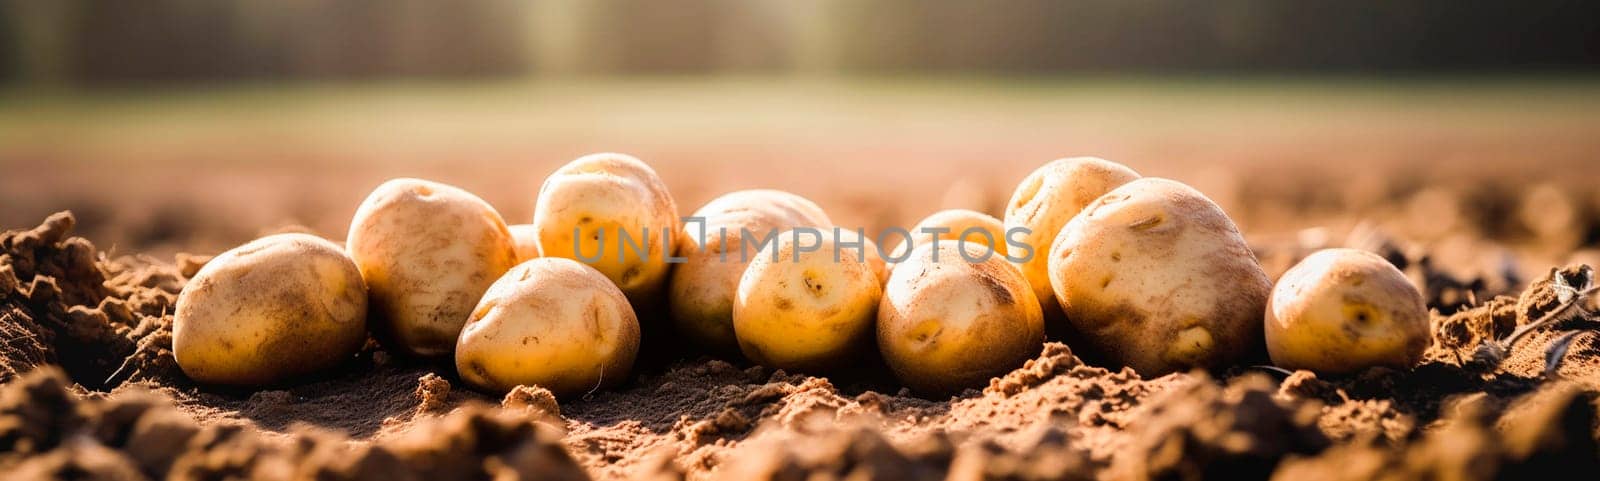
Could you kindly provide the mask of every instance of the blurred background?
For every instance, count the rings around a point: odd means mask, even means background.
[[[1540,261],[1560,261],[1600,239],[1600,2],[1447,0],[1016,0],[988,2],[949,0],[453,0],[0,0],[0,228],[31,226],[50,212],[71,208],[80,219],[80,233],[119,253],[214,252],[280,229],[302,229],[340,240],[354,208],[371,188],[394,176],[419,176],[463,186],[492,202],[511,223],[528,222],[538,185],[552,169],[586,152],[621,151],[641,157],[659,170],[686,214],[723,191],[761,187],[788,189],[817,200],[842,224],[866,227],[907,226],[938,208],[967,207],[999,215],[1015,183],[1033,168],[1058,157],[1094,154],[1197,186],[1224,206],[1254,240],[1338,235],[1363,221],[1437,248],[1477,258],[1502,250]]]
[[[102,0],[6,0],[5,51],[8,77],[29,83],[85,85],[181,84],[276,80],[509,77],[576,74],[622,75],[647,73],[827,75],[892,72],[1018,75],[1043,73],[1221,71],[1389,72],[1591,69],[1600,56],[1595,46],[1600,9],[1594,2],[1563,0],[1494,1],[1478,0],[1007,0],[999,3],[952,0],[530,0],[149,0],[131,3]]]

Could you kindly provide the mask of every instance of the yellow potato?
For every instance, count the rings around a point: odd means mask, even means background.
[[[367,282],[372,310],[376,311],[372,330],[389,347],[408,354],[431,357],[448,356],[472,308],[493,281],[517,263],[512,237],[500,215],[486,202],[457,187],[418,179],[395,179],[378,186],[358,209],[348,234],[347,249]]]
[[[198,382],[235,385],[258,385],[275,383],[335,366],[354,355],[366,340],[367,291],[357,267],[335,243],[305,234],[279,234],[258,239],[217,256],[200,269],[180,293],[175,309],[172,341],[174,357],[185,374]]]
[[[740,280],[733,308],[734,332],[743,353],[753,361],[771,367],[807,372],[815,372],[838,368],[854,360],[870,343],[881,287],[871,267],[848,252],[841,252],[836,262],[834,249],[837,242],[830,231],[816,236],[801,234],[797,243],[795,231],[786,231],[752,261]],[[817,250],[801,252],[812,245]]]
[[[1397,268],[1381,257],[1362,250],[1340,248],[1321,250],[1305,258],[1281,277],[1268,302],[1265,321],[1266,346],[1274,364],[1288,369],[1307,369],[1324,373],[1350,373],[1374,366],[1409,368],[1418,362],[1431,340],[1429,316],[1422,295]]]
[[[1130,366],[1147,377],[1193,368],[1222,368],[1258,353],[1262,340],[1262,319],[1270,282],[1234,224],[1216,204],[1187,185],[1164,179],[1144,178],[1123,185],[1096,200],[1063,228],[1052,246],[1048,264],[1051,283],[1070,323],[1089,345],[1085,346],[1111,363]]]
[[[1045,337],[1043,316],[1037,300],[1022,274],[1001,257],[991,255],[981,263],[970,260],[984,258],[988,248],[968,244],[964,252],[954,243],[941,243],[936,251],[932,245],[920,246],[893,271],[878,309],[877,336],[880,352],[896,377],[917,392],[946,393],[982,386],[992,377],[1014,370],[1039,353]]]
[[[659,304],[671,265],[665,260],[676,245],[680,234],[677,208],[665,185],[648,165],[633,157],[613,152],[583,156],[560,168],[546,179],[539,192],[533,223],[536,230],[541,256],[575,259],[594,267],[615,283],[637,309],[643,310]]]
[[[946,243],[957,244],[959,240],[964,239],[966,244],[980,245],[992,249],[997,256],[1005,256],[1007,252],[1005,240],[1005,227],[1002,221],[984,213],[965,209],[950,209],[936,212],[918,222],[910,231],[912,235],[912,242],[899,244],[891,257],[898,259],[907,258],[908,250],[932,244],[936,237],[941,246]],[[927,232],[930,230],[945,229],[939,233]]]
[[[539,385],[560,396],[573,396],[619,383],[627,377],[639,348],[640,325],[624,294],[611,281],[594,268],[566,258],[538,258],[518,265],[494,283],[473,311],[456,344],[455,364],[462,379],[481,389],[503,393],[518,385]]]
[[[1024,262],[1014,263],[1028,280],[1040,302],[1046,318],[1060,319],[1062,311],[1051,286],[1048,270],[1051,243],[1063,227],[1088,205],[1104,194],[1139,177],[1136,172],[1118,163],[1091,157],[1079,157],[1055,160],[1034,171],[1020,183],[1007,205],[1003,224],[1006,232],[1021,228],[1027,229],[1027,234],[1016,234],[1014,239],[1027,246],[1031,252],[1017,252],[1024,249],[1012,247],[1009,253],[1012,258],[1026,258]]]
[[[831,220],[813,202],[797,195],[782,191],[761,189],[738,191],[719,196],[691,215],[704,221],[685,223],[676,254],[686,260],[673,269],[668,292],[670,311],[678,332],[703,347],[727,353],[736,353],[738,349],[733,330],[732,304],[739,281],[751,259],[756,256],[762,238],[771,235],[796,227],[831,227]],[[744,232],[752,233],[753,239],[745,239]]]
[[[519,224],[507,226],[512,237],[513,245],[519,263],[540,257],[536,231],[531,224]]]

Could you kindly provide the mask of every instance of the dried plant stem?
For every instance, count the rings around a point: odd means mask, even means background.
[[[1504,340],[1500,341],[1507,350],[1513,347],[1517,341],[1533,330],[1571,318],[1572,314],[1578,309],[1587,298],[1600,291],[1600,285],[1579,291],[1569,299],[1544,315],[1537,320],[1520,327]]]

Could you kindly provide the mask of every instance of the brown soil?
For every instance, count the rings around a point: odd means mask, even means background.
[[[560,401],[543,389],[523,387],[499,399],[466,389],[448,368],[389,355],[374,343],[339,368],[302,382],[256,391],[223,390],[190,384],[176,367],[170,352],[171,307],[182,286],[207,258],[182,255],[173,263],[135,257],[110,258],[84,239],[70,236],[74,218],[59,213],[33,229],[0,235],[0,468],[8,479],[816,479],[1493,479],[1600,470],[1600,334],[1580,335],[1557,373],[1545,377],[1543,346],[1563,329],[1594,327],[1581,316],[1523,339],[1497,364],[1473,360],[1477,346],[1553,309],[1556,300],[1548,275],[1524,287],[1511,272],[1465,278],[1435,269],[1428,257],[1396,247],[1400,243],[1367,231],[1348,242],[1379,251],[1426,283],[1435,314],[1435,341],[1423,364],[1408,372],[1377,368],[1343,379],[1244,367],[1223,373],[1186,373],[1146,380],[1129,369],[1111,370],[1084,364],[1065,344],[1052,343],[1020,369],[947,399],[920,399],[877,371],[827,378],[793,374],[732,361],[660,353],[638,365],[641,373],[618,389]],[[1303,241],[1260,246],[1266,264],[1288,262],[1312,247]],[[1560,271],[1575,279],[1580,267]]]

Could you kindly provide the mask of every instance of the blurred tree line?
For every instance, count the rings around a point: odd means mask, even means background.
[[[108,84],[276,79],[505,76],[531,74],[581,74],[763,72],[814,74],[923,71],[1030,73],[1094,71],[1421,71],[1592,70],[1600,65],[1600,0],[1565,0],[670,0],[0,0],[0,80],[41,84]]]

